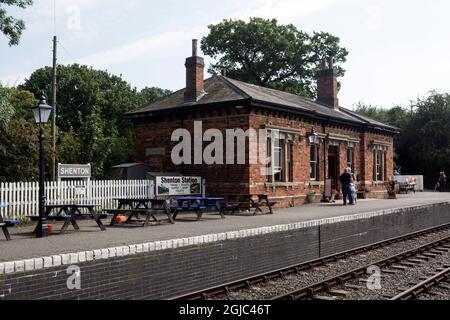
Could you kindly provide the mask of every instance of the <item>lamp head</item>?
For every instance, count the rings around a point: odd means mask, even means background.
[[[42,92],[40,99],[40,100],[37,105],[33,108],[32,109],[34,117],[35,120],[37,124],[43,124],[47,123],[49,119],[52,112],[53,108],[47,104],[45,95]]]

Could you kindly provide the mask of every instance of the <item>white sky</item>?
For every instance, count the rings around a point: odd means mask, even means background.
[[[247,19],[254,16],[278,19],[280,23],[292,23],[304,31],[327,31],[341,38],[341,42],[350,52],[345,67],[347,71],[346,76],[341,79],[342,87],[339,97],[342,106],[350,107],[360,101],[378,106],[389,107],[400,103],[408,107],[409,101],[425,95],[431,90],[449,92],[448,80],[450,68],[450,1],[444,0],[423,1],[391,0],[220,0],[201,0],[191,1],[169,0],[162,1],[148,0],[56,0],[56,29],[60,41],[59,63],[82,63],[120,75],[135,87],[155,86],[175,90],[182,88],[185,82],[184,59],[190,55],[191,39],[207,35],[207,25],[217,23],[226,18],[236,18]],[[25,10],[15,9],[9,12],[25,20],[27,28],[19,46],[9,48],[6,37],[0,36],[0,81],[5,85],[13,86],[19,83],[36,69],[51,64],[52,37],[54,33],[53,12],[53,0],[35,0],[34,6]]]

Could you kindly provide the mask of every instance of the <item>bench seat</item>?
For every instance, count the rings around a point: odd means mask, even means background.
[[[70,216],[53,216],[51,215],[46,217],[47,222],[48,221],[56,221],[56,222],[69,220]],[[75,218],[77,220],[88,220],[93,218],[90,214],[84,214],[82,215],[76,215]],[[98,214],[98,215],[100,219],[105,219],[110,218],[114,215],[106,213],[101,213],[103,214]],[[32,222],[36,222],[39,221],[39,216],[27,216]]]
[[[207,208],[204,206],[171,206],[170,209],[181,210],[202,210]]]

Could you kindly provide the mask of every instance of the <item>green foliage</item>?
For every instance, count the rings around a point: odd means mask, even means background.
[[[166,89],[162,89],[157,87],[146,87],[140,91],[140,95],[141,105],[145,105],[155,101],[172,93],[172,91]]]
[[[142,105],[147,104],[171,92],[158,88],[146,88],[139,92],[119,77],[82,65],[75,64],[66,66],[62,65],[58,66],[57,117],[57,126],[59,130],[60,143],[57,148],[57,161],[64,163],[92,163],[94,177],[99,178],[108,177],[110,166],[132,161],[133,147],[132,124],[124,120],[123,113]],[[21,88],[38,94],[42,89],[47,97],[51,96],[52,70],[49,66],[36,70],[24,83]],[[31,114],[28,107],[23,114]],[[49,105],[54,104],[49,98]]]
[[[0,88],[0,106],[8,105],[11,111],[8,121],[0,125],[0,181],[8,182],[17,181],[36,181],[38,177],[38,127],[35,123],[31,113],[31,109],[36,103],[33,94],[30,92],[13,88]],[[50,148],[49,141],[47,141],[46,149],[47,165],[50,163]],[[49,131],[47,127],[46,134],[49,135]]]
[[[33,4],[33,0],[0,0],[0,30],[9,40],[9,44],[10,46],[19,44],[19,41],[23,31],[25,30],[25,25],[24,21],[7,15],[6,9],[2,8],[6,5],[9,6],[16,6],[23,9]]]
[[[425,177],[425,184],[429,187],[434,187],[440,171],[449,171],[450,167],[450,95],[431,92],[428,97],[417,100],[414,112],[399,106],[389,109],[378,108],[361,104],[357,105],[356,112],[382,122],[396,126],[400,128],[400,134],[395,138],[396,158],[396,166],[401,168],[402,174],[423,174]]]
[[[216,74],[222,69],[226,69],[229,76],[236,79],[262,86],[269,87],[305,96],[315,97],[315,75],[322,63],[323,58],[333,57],[336,64],[338,75],[343,76],[345,72],[339,64],[345,62],[348,51],[339,45],[339,38],[323,32],[315,32],[311,35],[299,30],[293,25],[279,25],[276,19],[269,20],[258,18],[251,18],[248,23],[241,20],[224,20],[218,24],[208,26],[210,33],[202,39],[201,48],[205,54],[215,59],[219,59],[217,63],[213,64],[209,71]]]
[[[10,91],[6,88],[0,87],[0,127],[4,127],[7,125],[14,114],[14,108],[10,101],[10,95],[11,95]]]

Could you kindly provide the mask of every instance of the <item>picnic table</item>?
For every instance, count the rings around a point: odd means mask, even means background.
[[[179,197],[174,200],[178,203],[170,207],[173,214],[173,219],[175,220],[179,212],[192,211],[196,213],[198,222],[201,219],[204,211],[205,211],[209,208],[213,208],[218,211],[222,219],[225,218],[222,201],[226,200],[222,197]]]
[[[60,232],[63,233],[65,232],[70,224],[71,224],[77,232],[80,228],[77,223],[78,220],[88,220],[93,219],[101,230],[105,231],[106,229],[101,221],[101,216],[97,214],[95,209],[98,205],[88,204],[58,204],[56,205],[45,205],[45,216],[48,221],[64,221],[63,227],[62,227]],[[28,217],[33,221],[38,221],[40,217],[34,216]],[[83,209],[87,210],[88,214],[81,213]],[[52,214],[56,212],[56,214]]]
[[[105,209],[104,211],[113,215],[111,222],[111,226],[117,225],[117,216],[122,215],[128,216],[125,222],[129,224],[137,222],[143,223],[143,227],[146,227],[150,221],[150,218],[152,218],[154,222],[159,222],[156,216],[157,212],[162,212],[167,215],[170,223],[174,225],[174,221],[171,215],[170,210],[168,206],[166,201],[161,199],[134,199],[116,198],[119,204],[117,209]],[[140,215],[144,215],[147,217],[145,219],[141,219]],[[126,205],[129,209],[123,209]]]
[[[263,213],[262,207],[267,207],[269,211],[268,214],[273,214],[273,206],[278,202],[270,202],[268,195],[262,194],[238,194],[234,195],[227,195],[227,209],[232,211],[231,214],[242,211],[250,211],[254,209],[253,215],[256,215],[258,212]]]
[[[405,180],[407,181],[400,182],[399,185],[399,193],[405,192],[407,194],[410,192],[408,191],[412,191],[415,193],[416,190],[417,180],[416,178],[409,178]]]
[[[0,226],[2,229],[5,237],[7,241],[10,241],[11,239],[9,232],[7,228],[6,222],[5,222],[0,213]],[[5,208],[6,208],[6,205],[0,203],[0,209]]]

